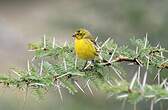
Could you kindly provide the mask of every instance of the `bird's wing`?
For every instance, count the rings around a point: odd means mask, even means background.
[[[100,51],[100,50],[99,46],[95,40],[95,38],[91,35],[87,35],[89,36],[85,36],[85,39],[89,39],[89,42],[90,40],[93,44],[96,50],[96,55],[98,55]]]
[[[95,47],[97,52],[99,52],[100,51],[99,46],[95,40],[96,39],[91,39],[91,41],[94,45],[94,47]]]

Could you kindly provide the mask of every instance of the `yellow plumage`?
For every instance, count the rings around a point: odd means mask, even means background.
[[[80,39],[82,40],[75,39],[75,51],[77,56],[82,59],[87,60],[93,60],[95,58],[96,54],[96,50],[93,43],[88,39]]]
[[[92,60],[98,55],[97,52],[96,46],[94,40],[94,39],[90,32],[84,29],[78,29],[80,30],[76,31],[74,35],[72,36],[75,37],[75,51],[78,58],[88,61]]]

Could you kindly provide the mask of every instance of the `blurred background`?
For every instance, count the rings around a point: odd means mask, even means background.
[[[73,41],[71,37],[73,32],[77,29],[83,27],[88,29],[96,36],[100,36],[98,40],[103,40],[107,38],[107,37],[111,37],[120,44],[123,44],[127,41],[134,36],[137,38],[143,38],[147,32],[148,33],[148,37],[152,45],[156,45],[160,42],[163,47],[167,48],[168,46],[167,39],[168,41],[168,7],[167,9],[168,0],[0,0],[0,73],[8,73],[11,67],[17,67],[24,68],[27,60],[30,56],[27,50],[27,45],[28,43],[41,40],[44,34],[50,37],[56,37],[56,43],[62,43],[66,41],[72,42]],[[61,103],[57,92],[51,90],[45,97],[44,100],[39,101],[33,98],[30,94],[25,104],[23,102],[24,98],[17,94],[22,94],[22,92],[18,90],[14,90],[8,89],[2,87],[0,90],[1,94],[0,106],[0,110],[22,110],[24,105],[24,110],[56,110],[54,109],[63,110],[110,110],[114,108],[117,110],[121,110],[121,106],[122,102],[119,102],[112,99],[106,100],[103,96],[97,97],[85,97],[79,94],[76,96],[67,95],[67,92],[65,91],[64,99],[64,103]],[[145,110],[149,109],[148,104],[139,105],[140,108],[138,110],[142,109]],[[133,109],[133,105],[129,105],[124,108],[129,110]],[[158,110],[157,108],[154,109]]]

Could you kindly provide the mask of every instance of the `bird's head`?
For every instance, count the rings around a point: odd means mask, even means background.
[[[91,34],[88,30],[81,28],[79,29],[74,33],[72,37],[73,37],[79,40],[82,39],[88,38],[92,35]]]

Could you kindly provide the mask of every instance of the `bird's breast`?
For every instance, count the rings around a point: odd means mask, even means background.
[[[77,56],[82,59],[87,60],[93,60],[95,58],[96,54],[96,50],[93,43],[88,39],[79,39],[81,40],[75,39],[75,51]]]

